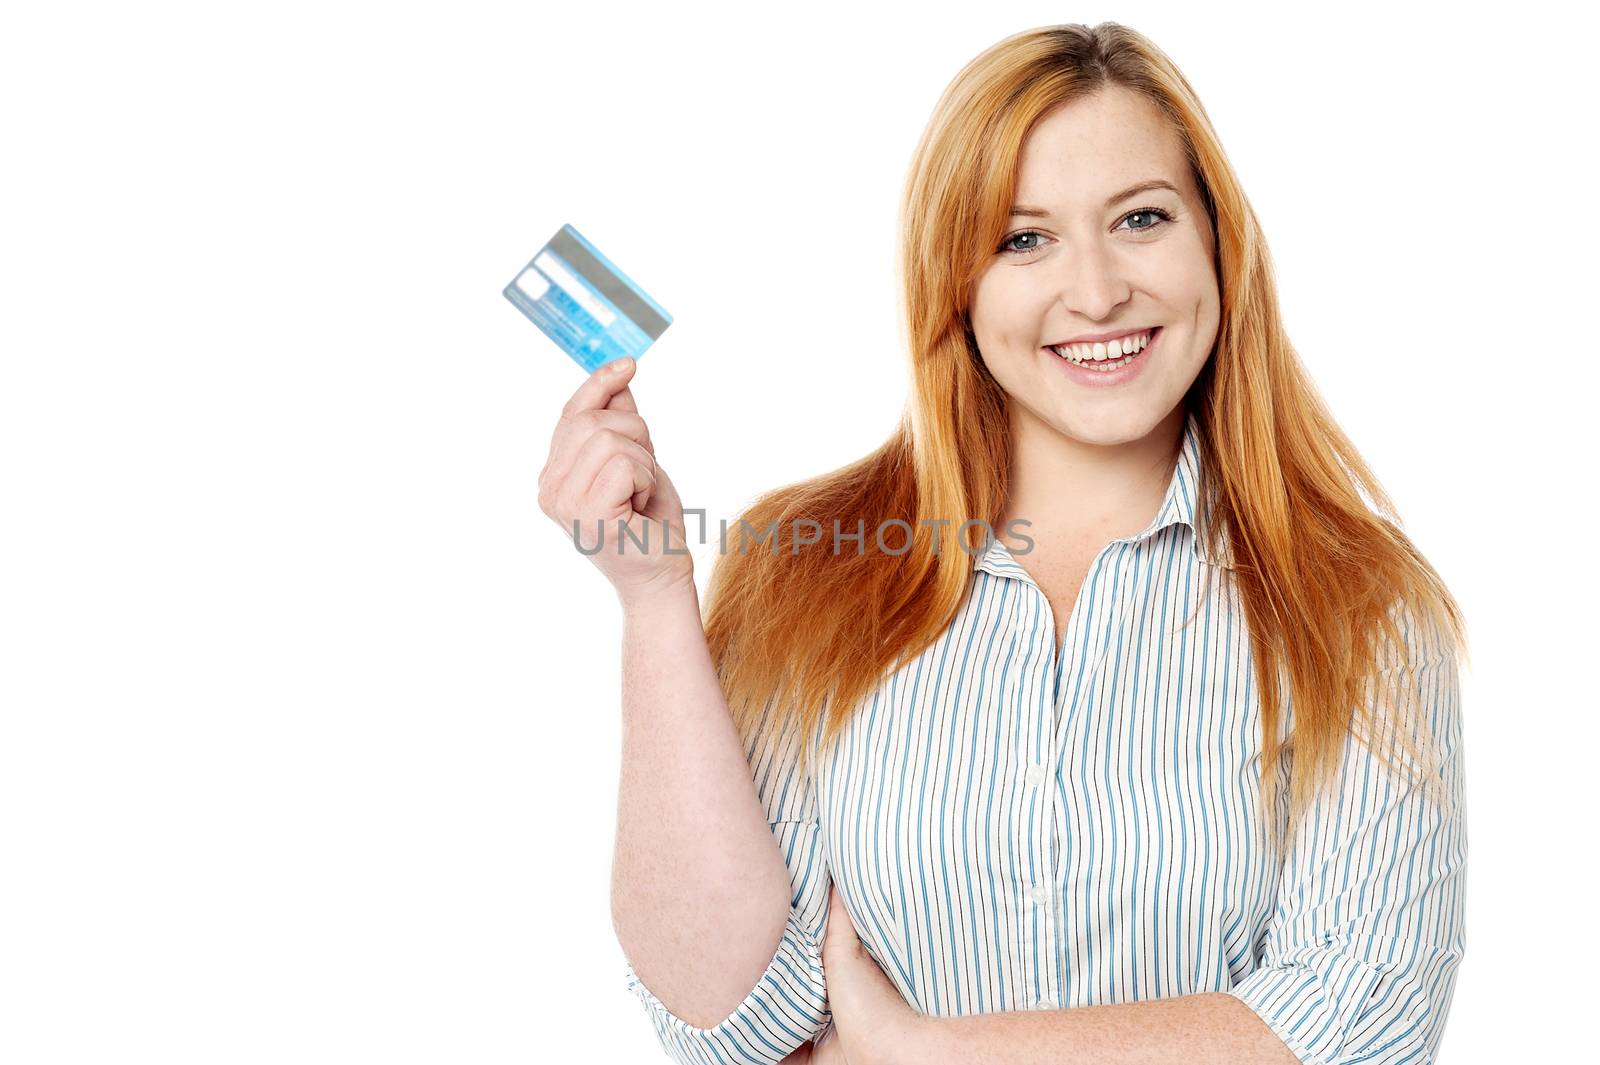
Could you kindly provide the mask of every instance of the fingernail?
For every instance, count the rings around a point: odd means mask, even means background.
[[[619,373],[629,364],[633,361],[628,357],[622,357],[612,362],[610,366],[610,372],[614,374]]]

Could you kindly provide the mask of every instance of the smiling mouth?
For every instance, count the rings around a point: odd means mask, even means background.
[[[1128,364],[1151,343],[1163,327],[1158,326],[1111,341],[1088,344],[1051,345],[1046,348],[1067,362],[1095,370],[1107,370]]]

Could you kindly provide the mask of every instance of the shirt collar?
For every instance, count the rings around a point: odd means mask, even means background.
[[[1145,541],[1170,525],[1181,524],[1190,527],[1189,548],[1199,561],[1225,569],[1234,569],[1225,523],[1220,529],[1220,554],[1214,557],[1207,552],[1204,535],[1206,519],[1199,515],[1199,493],[1202,467],[1198,423],[1195,415],[1188,411],[1179,456],[1157,514],[1142,532],[1118,542],[1135,543]],[[996,575],[1032,580],[1026,570],[1018,563],[1010,550],[990,532],[983,549],[973,556],[973,570],[981,569]]]

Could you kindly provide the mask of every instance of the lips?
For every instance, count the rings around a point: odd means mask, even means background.
[[[1150,362],[1164,335],[1163,327],[1154,327],[1146,344],[1136,352],[1107,357],[1097,361],[1092,358],[1082,360],[1057,354],[1051,349],[1044,349],[1070,381],[1077,386],[1095,391],[1103,389],[1119,389],[1140,378],[1146,365]]]

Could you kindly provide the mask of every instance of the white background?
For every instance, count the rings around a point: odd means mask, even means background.
[[[1199,90],[1270,239],[1290,334],[1337,415],[1395,497],[1408,530],[1465,605],[1475,659],[1465,679],[1469,836],[1468,946],[1441,1055],[1450,1062],[1564,1059],[1593,1009],[1591,883],[1579,874],[1593,841],[1593,328],[1593,27],[1561,22],[1552,6],[1284,10],[1231,5],[984,3],[895,7],[498,4],[59,5],[18,10],[0,33],[4,163],[0,462],[3,468],[0,803],[0,1057],[9,1062],[663,1061],[641,1005],[626,991],[607,901],[619,755],[619,609],[609,586],[536,506],[536,481],[559,409],[584,374],[501,296],[501,289],[562,222],[572,222],[677,318],[641,363],[634,394],[687,504],[731,520],[759,491],[838,467],[882,442],[907,395],[893,276],[896,207],[912,149],[938,95],[962,64],[1002,36],[1043,23],[1118,20],[1149,34]]]

